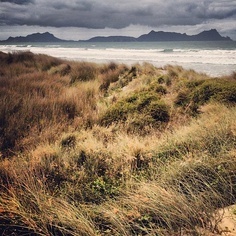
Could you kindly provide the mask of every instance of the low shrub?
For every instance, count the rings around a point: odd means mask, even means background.
[[[149,106],[145,108],[144,112],[150,115],[154,120],[154,121],[159,122],[168,122],[170,117],[169,113],[169,109],[167,105],[164,102],[160,101],[153,101],[155,102],[151,102]]]
[[[101,122],[102,125],[110,125],[115,122],[125,122],[129,118],[136,117],[136,121],[138,116],[142,114],[142,117],[150,117],[148,119],[151,123],[160,122],[167,122],[169,119],[169,110],[167,105],[163,102],[159,100],[158,94],[152,92],[146,91],[136,93],[130,96],[119,101],[108,109],[102,117]]]
[[[189,111],[192,115],[196,115],[199,111],[199,107],[205,104],[210,101],[215,101],[227,104],[232,104],[236,102],[236,83],[234,80],[218,79],[211,79],[205,80],[202,79],[198,80],[194,80],[185,82],[183,86],[178,93],[174,101],[175,105],[181,106],[184,108],[188,107]]]

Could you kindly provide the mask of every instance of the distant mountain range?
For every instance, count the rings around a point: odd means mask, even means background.
[[[149,32],[148,34],[144,34],[136,38],[135,37],[121,36],[107,36],[109,37],[100,36],[94,37],[88,40],[81,40],[77,41],[69,40],[63,40],[56,37],[52,34],[48,32],[44,33],[36,33],[29,35],[25,37],[20,36],[18,37],[10,37],[6,40],[0,42],[9,43],[14,43],[37,42],[152,42],[175,41],[232,41],[231,37],[224,37],[220,35],[216,29],[210,29],[212,30],[204,31],[195,35],[190,35],[172,32],[154,31]]]
[[[92,38],[85,41],[92,42],[143,42],[152,42],[173,41],[233,41],[228,37],[224,37],[220,35],[216,29],[213,29],[208,31],[204,31],[196,35],[187,35],[185,32],[184,34],[172,32],[165,32],[161,31],[155,32],[157,31],[152,31],[147,34],[141,35],[141,36],[137,38],[133,37],[120,36],[116,36],[102,37],[101,36]]]

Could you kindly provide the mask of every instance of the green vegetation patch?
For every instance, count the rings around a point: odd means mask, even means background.
[[[223,80],[217,79],[219,80],[210,80],[206,81],[196,88],[195,92],[194,90],[192,96],[193,101],[199,104],[203,104],[211,99],[221,102],[231,103],[235,103],[236,101],[236,81],[231,81]]]
[[[159,99],[159,95],[156,93],[148,91],[144,91],[137,93],[135,93],[119,101],[108,109],[102,117],[101,120],[101,124],[107,126],[120,121],[126,122],[129,119],[136,117],[136,120],[138,117],[142,117],[142,119],[148,119],[150,123],[161,122],[167,122],[170,116],[169,113],[169,109],[167,105]]]
[[[196,114],[200,106],[210,101],[215,101],[228,104],[232,104],[236,103],[236,80],[227,80],[222,78],[220,79],[198,80],[188,81],[185,86],[181,88],[176,97],[175,101],[175,105],[181,106],[185,108],[189,107],[191,113]]]

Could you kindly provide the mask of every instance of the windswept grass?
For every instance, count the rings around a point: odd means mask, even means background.
[[[0,222],[0,235],[7,235],[165,235],[201,235],[203,231],[219,235],[218,224],[223,216],[219,214],[218,209],[234,204],[236,200],[236,139],[235,74],[214,79],[180,67],[167,66],[163,68],[157,68],[150,64],[127,66],[114,63],[103,65],[91,63],[66,61],[43,55],[36,55],[29,52],[10,54],[0,53]]]

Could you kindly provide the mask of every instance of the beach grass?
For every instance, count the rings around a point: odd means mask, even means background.
[[[218,227],[223,216],[218,210],[235,204],[236,200],[236,96],[236,74],[215,78],[176,66],[167,66],[159,68],[147,63],[129,66],[112,62],[107,64],[68,61],[44,55],[27,52],[11,53],[0,53],[0,235],[169,235],[203,235],[207,232],[216,235],[221,235]]]

